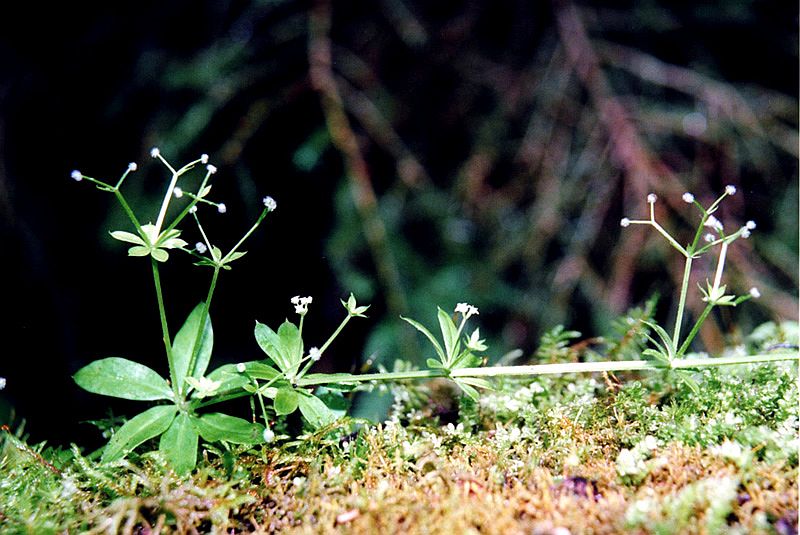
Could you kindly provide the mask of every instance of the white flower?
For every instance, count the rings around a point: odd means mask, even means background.
[[[217,172],[217,168],[213,165],[209,164],[207,166],[207,170],[209,174],[214,174]]]
[[[295,312],[300,315],[305,315],[308,310],[308,305],[312,303],[313,299],[311,296],[306,297],[295,296],[291,299],[291,303],[295,306]]]
[[[738,464],[745,459],[745,453],[741,445],[737,442],[726,439],[719,445],[715,446],[710,449],[711,453],[718,456],[732,460]]]
[[[0,390],[4,389],[6,387],[7,381],[5,377],[0,377]]]
[[[649,204],[653,204],[655,203],[657,199],[657,195],[653,193],[649,193],[647,197],[647,201]]]
[[[183,192],[181,188],[179,187],[175,187],[173,190],[173,194],[175,197],[176,198],[180,198],[183,196]]]
[[[160,154],[160,150],[156,147],[153,147],[150,152],[150,156],[153,158],[157,158]]]
[[[277,204],[275,200],[270,196],[265,196],[262,201],[265,207],[271,212],[275,210],[277,208]]]
[[[477,308],[473,306],[466,303],[458,303],[455,309],[455,313],[461,313],[464,317],[464,319],[471,317],[469,316],[480,314]]]
[[[209,160],[209,158],[208,154],[203,153],[200,158],[200,162],[203,164],[207,164]]]
[[[741,237],[746,239],[750,237],[752,235],[751,234],[750,230],[745,227],[744,226],[741,230],[740,235]]]
[[[737,188],[733,185],[726,185],[725,187],[725,191],[727,195],[733,195],[737,192]]]
[[[629,218],[625,217],[620,220],[620,225],[623,227],[627,227],[631,224],[631,220]]]
[[[198,206],[194,205],[189,209],[189,213],[193,214],[197,212],[197,207]]]
[[[758,288],[756,287],[751,287],[749,291],[749,294],[754,298],[760,298],[761,294]]]
[[[236,366],[237,371],[240,373],[244,373],[246,370],[246,365],[243,363],[238,363]]]
[[[196,397],[203,398],[214,394],[221,385],[221,381],[216,381],[209,379],[206,377],[202,377],[198,379],[194,377],[186,377],[185,381],[191,385],[196,391]]]
[[[723,231],[723,226],[721,222],[714,216],[710,215],[704,224],[704,226],[711,228],[719,232]]]
[[[275,433],[269,428],[265,428],[264,432],[263,433],[263,438],[266,443],[270,443],[274,441],[275,437]]]
[[[138,167],[137,163],[133,162],[132,162],[128,164],[128,170],[132,172],[137,170],[138,168]]]
[[[309,356],[312,361],[316,362],[320,360],[321,358],[321,354],[320,350],[316,347],[312,347],[309,351]]]
[[[205,244],[201,242],[197,242],[195,245],[195,250],[200,254],[204,254],[207,250],[207,248]]]
[[[221,214],[225,214],[227,210],[226,205],[223,203],[219,203],[217,206],[218,212]]]
[[[72,179],[79,182],[83,179],[83,176],[81,172],[77,170],[73,170],[70,175]]]
[[[695,198],[693,194],[689,192],[687,192],[683,194],[682,199],[688,204],[690,204],[694,202]]]
[[[714,235],[710,233],[706,233],[704,236],[704,240],[709,243],[713,242],[716,239]]]
[[[756,224],[754,221],[750,220],[746,222],[745,227],[746,228],[749,230],[753,230],[756,228]]]

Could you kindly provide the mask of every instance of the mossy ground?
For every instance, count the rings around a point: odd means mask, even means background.
[[[190,478],[179,478],[167,470],[156,452],[105,465],[87,459],[77,448],[55,449],[28,445],[6,430],[3,441],[0,487],[0,528],[6,533],[166,533],[170,532],[405,533],[796,533],[798,444],[797,369],[796,363],[708,370],[694,374],[702,389],[696,394],[683,382],[658,373],[620,377],[545,377],[532,381],[504,381],[477,404],[459,396],[445,381],[392,387],[395,402],[390,420],[377,426],[349,420],[334,427],[261,449],[222,451],[208,445],[200,469]]]

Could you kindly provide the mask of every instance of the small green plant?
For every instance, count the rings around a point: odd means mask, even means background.
[[[622,219],[622,225],[647,224],[657,229],[687,260],[673,336],[651,320],[655,301],[629,320],[633,332],[624,332],[614,352],[627,356],[640,347],[643,336],[655,346],[640,351],[651,360],[625,359],[575,362],[568,343],[580,334],[557,327],[547,335],[540,356],[550,363],[533,365],[484,367],[480,354],[488,349],[477,327],[468,335],[464,333],[467,321],[478,314],[477,307],[459,302],[452,315],[439,307],[437,313],[441,342],[424,325],[411,318],[402,318],[426,337],[438,357],[427,359],[427,368],[363,374],[335,373],[312,373],[312,368],[352,318],[363,317],[369,306],[359,305],[352,294],[342,303],[347,315],[323,345],[306,349],[302,327],[313,297],[296,296],[290,300],[300,321],[285,321],[275,330],[256,321],[254,336],[265,355],[264,359],[224,365],[206,374],[212,355],[214,337],[209,311],[220,273],[246,253],[239,248],[277,204],[270,196],[263,199],[264,208],[255,223],[226,254],[210,241],[198,217],[198,205],[214,206],[220,214],[226,211],[225,205],[208,199],[211,189],[209,179],[217,171],[205,155],[175,170],[155,147],[151,152],[172,174],[155,222],[142,225],[120,190],[125,178],[138,167],[132,163],[114,186],[74,171],[71,177],[92,182],[101,190],[113,193],[129,218],[136,232],[114,231],[110,236],[131,245],[127,253],[135,258],[149,256],[169,373],[168,379],[146,366],[117,356],[92,362],[74,375],[77,384],[90,392],[132,400],[160,402],[119,426],[103,450],[103,461],[116,461],[151,439],[159,438],[159,452],[180,475],[190,472],[196,465],[199,440],[249,446],[268,443],[287,436],[276,436],[274,424],[298,410],[313,429],[327,428],[345,414],[348,404],[344,394],[365,385],[440,377],[451,379],[471,400],[479,401],[479,388],[492,389],[490,378],[630,370],[672,370],[678,373],[691,368],[799,359],[797,353],[785,352],[715,358],[689,358],[684,355],[706,317],[715,306],[734,306],[758,294],[757,289],[738,297],[728,294],[721,280],[728,246],[739,237],[748,237],[755,224],[751,222],[729,236],[713,215],[723,198],[736,192],[732,186],[706,210],[688,192],[683,199],[699,208],[702,217],[694,239],[685,249],[654,220],[655,195],[649,195],[650,220]],[[194,308],[173,338],[166,318],[159,265],[170,260],[172,251],[182,251],[196,258],[195,265],[213,269],[207,297]],[[714,281],[701,290],[708,305],[686,337],[680,337],[692,260],[718,246],[720,250]],[[218,412],[204,412],[210,406],[240,397],[251,397],[252,421]],[[178,225],[191,215],[203,239],[191,249],[182,237]],[[207,167],[194,194],[177,183],[199,163]],[[170,203],[176,198],[183,203],[168,223]],[[636,327],[641,323],[651,328],[657,339]],[[684,374],[685,381],[697,391],[694,380]],[[701,236],[706,227],[716,232]]]
[[[739,238],[748,238],[756,227],[755,222],[749,221],[742,227],[730,234],[726,234],[722,223],[713,215],[726,197],[736,194],[737,188],[732,185],[727,185],[723,194],[714,201],[706,210],[689,191],[684,193],[682,199],[688,204],[694,205],[702,214],[692,242],[684,248],[655,220],[655,204],[658,197],[652,193],[646,197],[650,208],[650,217],[646,220],[633,220],[626,218],[621,219],[621,226],[626,227],[632,224],[650,225],[657,231],[685,258],[684,270],[674,328],[672,335],[656,323],[647,322],[659,338],[648,337],[656,349],[645,349],[643,353],[663,362],[671,367],[672,363],[684,355],[704,322],[715,306],[735,306],[751,298],[756,298],[760,296],[758,289],[754,287],[746,294],[738,296],[726,293],[727,287],[722,282],[728,247]],[[706,281],[706,287],[699,286],[706,306],[687,335],[681,340],[686,301],[693,261],[719,246],[718,260],[713,282]],[[710,229],[705,234],[703,229]]]
[[[169,381],[151,368],[125,358],[113,357],[97,360],[79,370],[74,376],[76,383],[89,392],[131,400],[167,402],[152,407],[131,418],[114,433],[102,454],[103,460],[110,461],[121,458],[147,440],[160,437],[159,449],[178,472],[185,473],[195,467],[199,437],[211,442],[223,440],[234,443],[251,444],[263,441],[265,426],[222,413],[197,414],[201,400],[215,394],[224,385],[220,382],[205,376],[211,357],[214,338],[209,312],[220,270],[230,270],[230,264],[245,254],[240,248],[268,214],[277,207],[271,196],[263,199],[264,207],[256,222],[225,255],[210,241],[200,222],[198,205],[214,206],[219,213],[226,213],[225,204],[209,200],[211,176],[217,172],[206,154],[176,170],[162,155],[156,147],[149,153],[170,171],[171,177],[155,221],[142,224],[120,189],[129,174],[137,170],[137,164],[131,162],[115,185],[87,176],[76,170],[71,175],[75,181],[87,180],[103,191],[113,193],[134,227],[135,233],[121,230],[110,232],[113,238],[131,244],[127,254],[133,257],[149,257],[150,261],[169,373]],[[182,251],[194,257],[197,265],[211,267],[213,272],[206,298],[193,309],[173,338],[170,332],[165,310],[159,266],[170,259],[170,251]],[[203,239],[190,249],[177,226],[190,216],[194,219]],[[195,193],[185,191],[177,183],[199,164],[205,165],[205,173]],[[178,198],[184,203],[168,222],[170,203]]]

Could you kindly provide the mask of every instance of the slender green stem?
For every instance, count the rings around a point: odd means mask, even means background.
[[[187,371],[188,376],[195,376],[195,370],[196,362],[205,328],[208,321],[208,314],[217,282],[220,269],[218,265],[215,265],[211,281],[205,302],[203,308],[202,319],[195,338],[192,353]]]
[[[672,340],[673,350],[677,351],[685,307],[693,259],[691,255],[686,255],[684,272],[677,311],[674,332]]]
[[[151,257],[151,262],[154,281],[159,311],[163,339],[166,351],[168,361],[169,371],[172,387],[176,402],[181,399],[180,395],[181,389],[178,383],[169,331],[167,321],[163,298],[159,272],[157,261]]]
[[[324,353],[331,344],[335,339],[341,332],[350,320],[352,316],[348,314],[329,338],[323,345],[320,349],[320,354]]]
[[[172,197],[175,186],[179,177],[178,173],[173,171],[173,174],[162,203],[157,219],[155,227],[155,235],[157,236],[160,234],[161,230],[169,203]]]
[[[258,227],[263,220],[269,212],[270,210],[264,209],[256,221],[251,227],[244,235],[236,244],[225,256],[223,259],[223,263],[232,255],[237,251],[239,247],[243,244]]]
[[[683,343],[677,351],[676,357],[679,358],[686,352],[690,344],[697,334],[701,326],[715,305],[709,302],[693,326]]]

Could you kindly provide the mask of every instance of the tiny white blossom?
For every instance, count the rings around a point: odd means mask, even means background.
[[[128,170],[132,172],[137,170],[138,168],[138,167],[137,163],[133,162],[132,162],[128,164]]]
[[[714,235],[710,233],[706,233],[704,236],[704,240],[709,243],[713,242],[716,239]]]
[[[300,315],[305,315],[308,310],[308,305],[313,302],[313,298],[309,296],[307,297],[294,296],[291,300],[291,302],[295,307],[295,312]]]
[[[218,211],[221,215],[222,214],[226,213],[227,209],[225,204],[223,203],[219,203],[217,206]]]
[[[197,212],[197,207],[198,206],[194,205],[189,209],[189,213],[193,214]]]
[[[752,287],[751,289],[750,287],[749,294],[754,298],[760,298],[761,296],[761,294],[758,288],[756,287]]]
[[[477,308],[473,306],[466,303],[458,303],[455,309],[455,313],[461,313],[465,319],[471,317],[469,316],[480,314]]]
[[[756,224],[754,221],[750,220],[746,222],[745,227],[749,230],[753,230],[756,228]]]
[[[237,371],[240,373],[244,373],[246,370],[246,365],[243,363],[238,363],[236,366]]]
[[[695,198],[693,194],[689,192],[685,192],[682,197],[683,200],[688,204],[690,204],[694,202]]]
[[[657,199],[657,195],[653,193],[649,193],[647,197],[647,201],[649,204],[653,204],[655,203]]]
[[[77,170],[73,170],[70,175],[72,179],[79,182],[83,179],[83,176],[81,172]]]
[[[470,336],[467,341],[467,348],[473,351],[486,351],[487,347],[484,339],[479,339],[480,335],[479,328],[476,328]]]
[[[203,153],[200,158],[201,163],[203,164],[207,164],[209,160],[209,158],[208,154]]]
[[[195,245],[195,250],[200,254],[204,254],[207,250],[207,248],[205,244],[201,242],[197,242]]]
[[[266,443],[270,443],[274,441],[275,439],[275,433],[269,428],[265,428],[264,432],[263,433],[263,438]]]
[[[270,196],[265,196],[262,201],[264,205],[270,212],[274,211],[277,207],[277,204],[275,200]]]
[[[0,377],[0,390],[4,389],[6,387],[7,381],[5,377]]]
[[[157,158],[160,154],[160,150],[156,147],[153,147],[150,152],[150,156],[153,158]]]
[[[180,198],[183,196],[183,192],[181,188],[179,187],[175,187],[173,190],[173,194],[175,197],[176,198]]]
[[[213,165],[209,164],[207,166],[207,171],[211,174],[213,174],[217,172],[217,168]]]
[[[620,225],[623,227],[627,227],[631,224],[631,220],[629,218],[625,217],[620,220]]]
[[[309,351],[309,356],[311,360],[316,362],[320,360],[321,358],[321,354],[320,350],[316,347],[312,347]]]
[[[750,237],[752,235],[751,234],[750,230],[745,227],[744,227],[741,229],[740,236],[746,239]]]
[[[726,184],[725,189],[726,194],[731,195],[735,195],[736,191],[737,193],[737,188],[733,185],[727,185]]]
[[[719,232],[723,230],[723,226],[721,222],[714,216],[710,215],[704,224],[704,226],[711,228]]]

